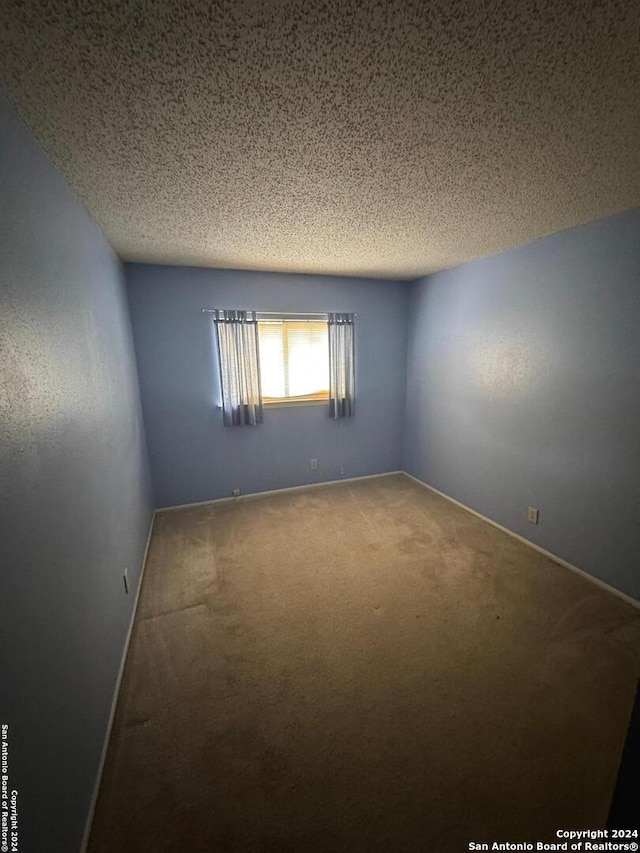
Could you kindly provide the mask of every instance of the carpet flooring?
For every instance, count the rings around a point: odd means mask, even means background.
[[[640,611],[403,476],[393,476],[158,513],[89,845],[90,853],[157,851],[259,853],[450,853],[468,850],[470,841],[553,841],[558,828],[605,828],[640,670]]]

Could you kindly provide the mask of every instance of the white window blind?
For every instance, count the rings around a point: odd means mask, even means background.
[[[263,401],[267,403],[313,400],[329,400],[329,367],[328,326],[326,321],[300,319],[270,318],[258,320],[261,377]]]

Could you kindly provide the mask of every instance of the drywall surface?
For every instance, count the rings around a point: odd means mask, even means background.
[[[410,289],[408,326],[406,424],[404,460],[406,471],[633,597],[640,598],[640,526],[638,522],[640,448],[640,210],[636,209],[416,281]],[[527,523],[527,506],[539,508],[539,525]]]
[[[19,851],[78,852],[91,800],[152,512],[142,419],[122,266],[93,222],[0,93],[0,191],[3,203],[0,224],[0,547],[1,585],[0,606],[1,654],[0,722],[8,726],[9,789],[18,791]],[[132,593],[124,595],[122,570],[128,568]]]
[[[126,270],[156,504],[161,507],[231,496],[233,488],[248,493],[399,469],[401,459],[406,347],[406,284],[333,277],[201,269],[129,264]],[[211,315],[201,313],[202,307],[298,312],[352,311],[357,313],[356,342],[357,415],[352,419],[330,420],[327,406],[300,406],[265,410],[264,423],[256,427],[223,428],[220,401],[219,374]],[[310,459],[318,459],[318,471],[310,471]]]

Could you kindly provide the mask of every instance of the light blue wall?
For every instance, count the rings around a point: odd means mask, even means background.
[[[404,468],[413,475],[637,599],[640,595],[640,283],[640,210],[634,210],[418,280],[410,287]],[[541,521],[536,528],[525,520],[529,505],[539,508]]]
[[[79,852],[95,781],[152,511],[140,406],[122,266],[91,219],[0,93],[0,384],[0,722],[9,725],[9,785],[19,791],[20,851]],[[121,571],[128,566],[133,593],[125,596]]]
[[[235,487],[249,493],[341,478],[341,460],[345,478],[399,469],[401,461],[404,402],[407,286],[403,283],[331,277],[154,266],[133,264],[126,267],[131,309],[156,502],[159,507],[230,496]],[[267,409],[263,426],[225,429],[216,403],[219,399],[219,381],[211,317],[200,312],[201,307],[229,308],[300,312],[349,311],[358,312],[356,331],[357,417],[337,422],[329,419],[327,406]],[[319,459],[318,472],[310,471],[309,459]]]

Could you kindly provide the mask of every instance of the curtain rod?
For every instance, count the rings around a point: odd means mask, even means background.
[[[254,313],[261,315],[269,315],[281,317],[296,316],[316,316],[325,317],[329,313],[334,313],[332,312],[298,312],[280,311],[276,312],[272,311],[255,311]],[[215,313],[219,310],[230,310],[228,309],[222,309],[202,308],[201,313]],[[344,312],[336,312],[340,314]],[[356,313],[354,316],[358,316]]]

